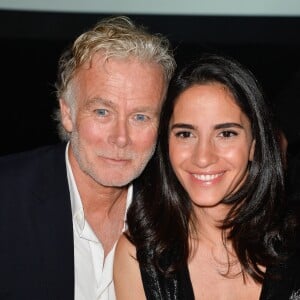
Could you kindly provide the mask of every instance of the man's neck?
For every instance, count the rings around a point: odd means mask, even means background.
[[[116,194],[112,195],[114,196],[110,201],[107,197],[103,202],[98,196],[96,201],[90,201],[86,198],[82,198],[82,202],[85,216],[85,218],[93,230],[97,237],[101,243],[104,249],[105,256],[108,254],[120,236],[123,230],[124,226],[124,222],[126,210],[127,189],[121,192],[116,199]]]
[[[115,243],[121,234],[124,227],[124,221],[126,209],[128,186],[120,187],[112,187],[104,186],[98,183],[86,173],[81,170],[74,156],[69,154],[69,160],[75,182],[78,190],[84,213],[85,218],[104,248],[105,255],[109,253]]]

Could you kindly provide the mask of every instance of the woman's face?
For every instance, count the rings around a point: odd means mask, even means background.
[[[221,200],[235,192],[241,185],[247,175],[248,162],[252,160],[255,146],[251,131],[251,126],[249,120],[236,103],[232,95],[227,88],[218,83],[210,83],[201,85],[193,85],[182,93],[176,100],[173,115],[170,121],[169,134],[169,154],[172,167],[180,182],[189,195],[194,205],[201,207],[212,207],[218,205]]]

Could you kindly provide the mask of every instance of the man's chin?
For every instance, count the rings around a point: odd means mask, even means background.
[[[107,180],[108,179],[101,181],[98,181],[98,183],[105,187],[112,188],[114,187],[119,188],[126,187],[134,180],[132,179],[125,179],[115,180],[117,179]]]

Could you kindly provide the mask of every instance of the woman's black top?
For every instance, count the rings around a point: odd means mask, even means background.
[[[186,266],[172,276],[166,277],[153,266],[147,267],[140,265],[141,274],[144,288],[147,300],[193,300],[194,298],[193,290],[187,266]],[[266,276],[263,283],[262,290],[259,300],[300,300],[300,260],[296,252],[290,259],[276,267],[268,268],[267,271]]]

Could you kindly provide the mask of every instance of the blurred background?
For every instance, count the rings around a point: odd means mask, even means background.
[[[289,151],[297,153],[300,145],[300,122],[298,121],[300,92],[300,0],[253,0],[249,1],[231,0],[224,1],[220,0],[201,1],[187,0],[114,0],[84,0],[71,1],[45,0],[0,0],[0,43],[1,73],[1,115],[0,119],[1,137],[0,155],[26,150],[39,146],[57,142],[56,125],[52,119],[53,111],[57,104],[54,85],[56,79],[57,63],[60,54],[79,34],[95,24],[101,18],[114,15],[127,15],[153,32],[160,32],[169,38],[173,46],[178,64],[182,64],[186,60],[205,52],[216,52],[234,57],[249,68],[256,76],[262,85],[266,95],[276,112],[279,126],[284,130],[289,142]]]

